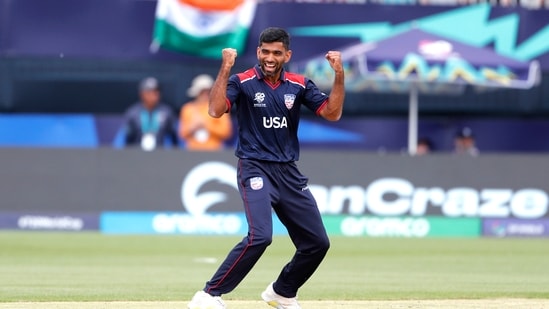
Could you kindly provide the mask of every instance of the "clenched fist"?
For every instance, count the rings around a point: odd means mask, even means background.
[[[236,57],[237,57],[237,50],[233,48],[224,48],[222,51],[222,61],[224,65],[231,67],[234,65]]]
[[[343,70],[342,62],[341,57],[341,53],[338,51],[328,51],[325,57],[334,71],[337,72],[342,72]]]

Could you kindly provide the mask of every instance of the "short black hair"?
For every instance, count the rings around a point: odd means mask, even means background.
[[[289,33],[285,30],[281,28],[277,27],[269,27],[262,31],[259,38],[259,46],[261,46],[263,42],[264,43],[268,43],[279,42],[283,43],[283,45],[288,51],[290,48],[290,37]]]
[[[425,137],[420,137],[422,138],[419,138],[417,143],[418,145],[422,144],[427,146],[429,149],[433,149],[433,144],[431,140],[429,138]]]

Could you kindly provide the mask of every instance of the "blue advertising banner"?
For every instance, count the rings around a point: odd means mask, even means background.
[[[171,234],[194,235],[245,235],[248,231],[244,213],[240,212],[227,213],[215,212],[196,214],[181,212],[105,212],[101,214],[100,231],[106,234],[153,234],[166,235]],[[437,237],[480,237],[481,218],[451,218],[426,216],[422,217],[382,217],[360,216],[324,215],[323,218],[328,234],[349,237],[397,237],[414,238]],[[273,235],[287,235],[287,231],[277,217],[273,214]]]
[[[549,220],[543,219],[533,219],[529,220],[513,219],[484,219],[482,225],[482,232],[483,236],[496,237],[549,237]]]
[[[339,49],[351,44],[371,42],[388,38],[414,27],[451,40],[478,47],[493,46],[495,52],[519,61],[539,60],[545,70],[549,69],[549,10],[534,10],[518,7],[498,7],[487,4],[460,6],[385,5],[374,4],[299,3],[261,1],[257,5],[244,53],[240,56],[255,64],[255,49],[260,31],[266,27],[274,25],[288,28],[293,37],[294,60],[307,59],[329,49]],[[156,53],[151,52],[157,1],[93,0],[81,0],[76,3],[71,0],[56,0],[52,1],[30,0],[18,1],[0,0],[0,25],[0,55],[110,58],[127,59],[179,59],[187,57],[199,60],[203,57],[185,56],[161,49]]]
[[[173,234],[196,235],[245,235],[248,229],[244,212],[225,213],[212,212],[197,214],[192,214],[185,212],[119,212],[113,211],[111,212],[103,212],[100,217],[100,232],[108,234]],[[283,235],[287,234],[286,229],[275,215],[273,215],[273,235]]]
[[[18,230],[41,231],[91,231],[99,229],[99,215],[96,213],[72,213],[58,212],[54,213],[44,212],[0,212],[0,230]]]

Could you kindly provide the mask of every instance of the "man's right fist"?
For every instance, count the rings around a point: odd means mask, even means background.
[[[234,65],[236,57],[237,57],[237,50],[233,48],[224,48],[222,51],[222,59],[224,63],[231,66],[231,67]]]

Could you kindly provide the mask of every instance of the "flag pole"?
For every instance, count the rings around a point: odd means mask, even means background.
[[[412,82],[410,86],[409,99],[409,119],[408,124],[409,122],[408,133],[408,153],[413,156],[417,153],[418,128],[418,90],[416,84]]]

